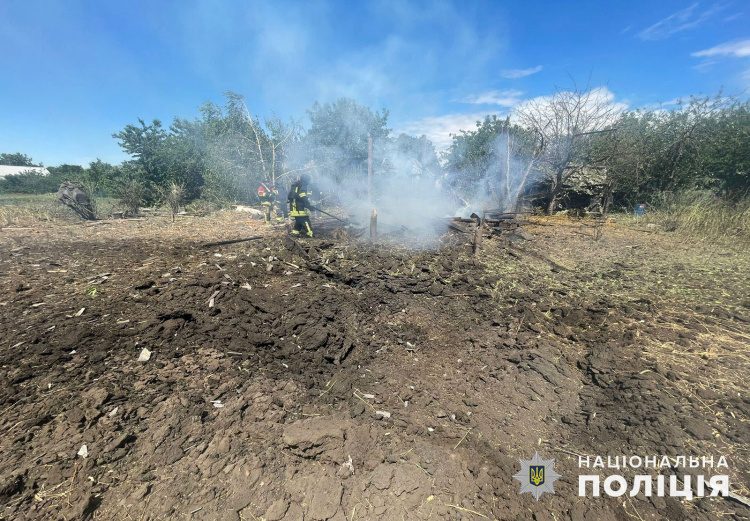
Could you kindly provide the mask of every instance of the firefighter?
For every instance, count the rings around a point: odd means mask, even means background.
[[[273,186],[269,186],[268,180],[264,180],[258,188],[258,196],[261,202],[265,224],[270,224],[275,208],[276,198],[278,195],[278,191]]]
[[[309,214],[310,208],[310,204],[308,196],[308,189],[310,182],[310,178],[307,174],[303,174],[291,187],[289,191],[288,198],[290,214],[295,220],[294,228],[291,234],[296,235],[303,234],[308,237],[313,237],[313,231],[311,227]]]

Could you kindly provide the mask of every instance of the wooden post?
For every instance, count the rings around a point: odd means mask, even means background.
[[[474,257],[477,258],[479,255],[482,240],[484,223],[485,223],[486,210],[483,210],[482,217],[476,228],[475,232],[473,250]]]
[[[371,213],[370,226],[370,237],[373,238],[377,236],[377,210],[373,209]]]
[[[368,136],[368,193],[369,201],[372,202],[372,138]]]

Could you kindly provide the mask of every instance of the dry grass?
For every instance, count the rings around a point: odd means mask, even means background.
[[[66,208],[55,200],[54,196],[50,194],[42,196],[9,196],[5,195],[0,198],[0,226],[4,227],[13,226],[17,227],[26,226],[32,226],[41,222],[48,222],[61,219],[68,213]]]
[[[32,195],[10,194],[0,194],[0,227],[32,227],[44,223],[72,224],[83,221],[71,209],[59,202],[54,194]],[[114,200],[106,198],[99,198],[96,217],[103,218],[110,217],[117,208]]]
[[[52,243],[81,240],[88,241],[105,241],[114,236],[124,240],[163,241],[171,243],[180,243],[186,241],[228,240],[273,232],[274,228],[264,226],[262,221],[254,220],[247,214],[228,211],[217,211],[205,217],[186,215],[179,215],[173,223],[169,215],[150,215],[144,218],[132,219],[105,219],[97,221],[84,221],[66,207],[59,205],[57,218],[54,213],[50,219],[39,218],[45,215],[29,209],[10,209],[0,206],[0,227],[4,228],[0,243],[28,236],[29,230],[33,229],[38,240]],[[7,212],[8,220],[3,220],[3,212]]]
[[[666,197],[653,209],[640,219],[641,222],[655,224],[665,231],[675,232],[688,239],[698,242],[709,242],[732,245],[745,249],[750,247],[750,198],[743,199],[738,202],[723,201],[709,192],[690,191],[671,197]]]
[[[714,432],[715,440],[706,444],[714,448],[714,453],[727,457],[730,462],[747,461],[747,450],[744,444],[737,444],[722,435],[721,430],[726,429],[727,422],[738,420],[742,422],[748,420],[737,415],[723,403],[729,396],[742,397],[746,391],[743,375],[750,371],[750,358],[747,354],[746,336],[735,332],[718,324],[712,324],[687,348],[671,342],[660,342],[654,339],[648,343],[644,356],[677,374],[679,378],[674,381],[662,376],[661,379],[666,388],[664,392],[670,392],[684,404],[696,402],[714,418],[721,429]],[[742,484],[742,480],[731,467],[732,483],[739,487],[735,491],[746,496],[749,492]],[[703,399],[696,392],[700,389],[715,392],[718,399]],[[695,444],[695,440],[688,439],[687,443],[695,454],[701,453],[701,448]],[[691,377],[697,374],[703,375],[696,383]]]

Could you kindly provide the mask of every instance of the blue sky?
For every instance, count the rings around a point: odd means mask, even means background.
[[[331,101],[347,95],[374,109],[388,108],[393,131],[428,135],[441,149],[449,142],[448,133],[473,127],[473,122],[487,113],[503,115],[525,100],[574,85],[600,87],[621,107],[650,107],[692,94],[724,92],[746,98],[750,83],[750,2],[743,0],[711,2],[634,0],[561,2],[549,0],[434,2],[380,1],[355,2],[339,1],[271,2],[249,1],[66,1],[0,0],[0,152],[22,152],[49,166],[65,163],[85,165],[97,157],[116,164],[126,158],[111,135],[137,119],[171,121],[174,116],[193,118],[204,101],[223,103],[222,93],[229,90],[243,94],[253,114],[301,118],[314,101]]]

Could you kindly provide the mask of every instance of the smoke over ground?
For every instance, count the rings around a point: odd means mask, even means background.
[[[388,111],[375,112],[351,99],[342,98],[334,103],[316,104],[308,111],[311,125],[305,130],[298,121],[283,122],[278,117],[262,120],[251,116],[241,95],[227,92],[227,105],[223,109],[210,103],[202,108],[203,119],[192,122],[181,120],[172,125],[180,131],[175,137],[183,140],[203,167],[203,195],[231,198],[244,203],[257,204],[256,188],[263,181],[288,188],[302,173],[311,176],[313,201],[324,208],[340,207],[352,218],[366,227],[373,209],[378,211],[378,233],[401,232],[421,239],[444,233],[447,218],[491,211],[513,211],[523,190],[537,175],[531,151],[534,147],[523,130],[495,118],[487,118],[474,130],[453,137],[453,146],[440,160],[433,144],[423,136],[419,138],[403,134],[391,138],[387,125]],[[371,139],[371,173],[368,177],[368,150]]]
[[[486,162],[476,173],[478,180],[469,184],[465,184],[463,189],[464,199],[467,204],[458,210],[457,216],[468,217],[472,212],[480,215],[485,210],[508,212],[519,211],[519,200],[525,189],[542,175],[534,167],[534,161],[532,156],[525,157],[519,154],[514,155],[512,150],[508,153],[508,140],[514,141],[508,132],[494,137]]]
[[[313,175],[313,183],[319,187],[326,199],[345,207],[352,219],[363,224],[368,223],[373,209],[378,211],[378,227],[381,232],[400,231],[405,229],[409,232],[422,236],[434,235],[440,230],[440,226],[436,226],[436,221],[454,215],[458,202],[443,187],[442,177],[418,173],[419,167],[405,163],[389,172],[373,175],[371,189],[368,185],[367,174],[362,178],[338,181],[325,174]]]
[[[335,205],[345,208],[351,218],[363,225],[369,223],[372,210],[377,210],[379,233],[401,231],[413,235],[415,239],[429,239],[445,232],[445,219],[453,217],[468,217],[473,213],[481,215],[484,210],[510,212],[516,210],[519,196],[532,180],[538,176],[531,157],[525,158],[512,136],[510,150],[508,146],[508,133],[494,136],[480,163],[465,171],[453,170],[450,165],[440,165],[431,143],[402,135],[395,139],[390,138],[374,145],[371,183],[368,179],[366,159],[351,166],[344,172],[323,164],[308,163],[307,172],[311,175],[314,192],[322,193],[324,205]],[[337,147],[328,147],[322,156],[340,158],[346,156],[346,152]],[[412,139],[418,149],[397,146]],[[309,156],[315,155],[313,151],[302,148],[295,152]],[[458,154],[467,154],[466,150],[458,150]]]

